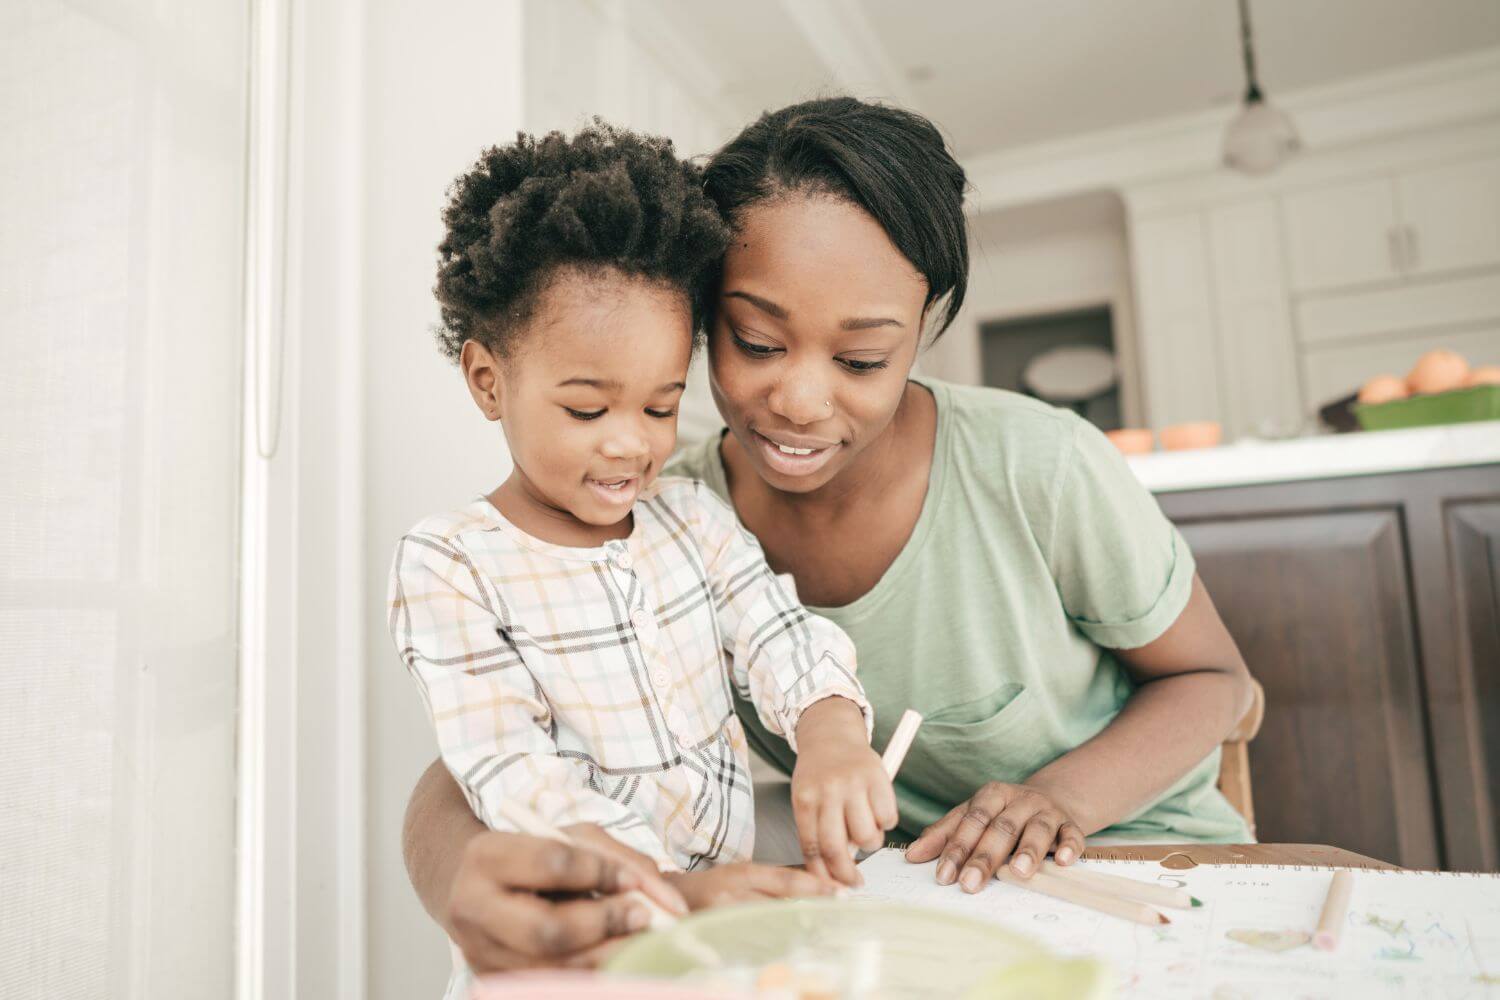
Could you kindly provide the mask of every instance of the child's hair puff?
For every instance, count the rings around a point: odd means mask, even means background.
[[[521,132],[513,144],[486,149],[473,168],[454,182],[443,216],[447,232],[439,247],[438,279],[434,290],[441,307],[440,349],[456,361],[465,341],[473,338],[500,355],[507,355],[541,292],[561,268],[610,271],[675,287],[689,297],[695,334],[701,326],[706,297],[730,235],[715,206],[703,195],[701,169],[678,158],[670,140],[619,129],[598,119],[571,138],[555,131],[538,139]]]

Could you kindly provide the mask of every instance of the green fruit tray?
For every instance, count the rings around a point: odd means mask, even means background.
[[[1378,404],[1355,404],[1353,410],[1362,428],[1367,431],[1399,429],[1433,425],[1500,419],[1500,385],[1481,385],[1429,395],[1420,395]]]

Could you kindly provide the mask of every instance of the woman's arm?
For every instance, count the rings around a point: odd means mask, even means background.
[[[435,759],[422,774],[413,791],[405,813],[402,838],[403,856],[409,878],[428,915],[446,930],[449,926],[449,896],[468,844],[487,829],[471,811],[458,786],[439,759]]]
[[[1117,716],[1093,738],[1040,769],[1021,785],[989,783],[922,833],[907,852],[908,859],[919,863],[943,855],[936,878],[945,885],[959,879],[968,891],[977,891],[1008,861],[1016,875],[1029,876],[1055,844],[1058,863],[1069,864],[1083,852],[1083,836],[1117,823],[1160,795],[1226,739],[1254,701],[1248,669],[1197,575],[1184,610],[1159,638],[1139,648],[1116,652],[1138,687]]]
[[[1190,599],[1178,619],[1155,641],[1133,650],[1118,650],[1117,655],[1138,687],[1117,716],[1095,737],[1037,771],[1025,784],[1061,804],[1087,835],[1120,821],[1160,795],[1223,742],[1253,705],[1253,689],[1249,672],[1201,580],[1195,574]]]

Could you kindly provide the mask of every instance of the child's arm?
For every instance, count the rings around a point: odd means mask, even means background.
[[[503,626],[505,619],[501,597],[477,570],[462,549],[443,537],[414,533],[400,540],[392,569],[389,624],[397,649],[417,683],[435,730],[441,756],[475,813],[491,829],[510,830],[496,806],[502,797],[523,803],[554,828],[590,823],[666,868],[676,869],[661,842],[647,824],[627,808],[588,787],[587,763],[560,756],[549,731],[553,722],[550,707]]]
[[[798,758],[792,789],[794,811],[808,871],[855,885],[860,879],[849,855],[849,842],[878,848],[882,831],[896,826],[897,814],[891,784],[869,743],[873,712],[855,675],[854,647],[846,634],[831,622],[807,611],[798,601],[791,583],[773,574],[757,541],[741,528],[729,508],[700,483],[698,489],[701,518],[695,526],[714,595],[724,646],[732,657],[732,679],[739,693],[753,703],[768,731],[785,737]]]

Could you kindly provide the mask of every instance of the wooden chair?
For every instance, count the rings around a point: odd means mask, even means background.
[[[1256,829],[1254,815],[1248,752],[1248,744],[1257,734],[1264,718],[1265,703],[1264,692],[1260,684],[1252,679],[1254,698],[1252,705],[1228,739],[1222,746],[1221,763],[1218,786],[1230,803],[1244,818],[1253,835]]]

